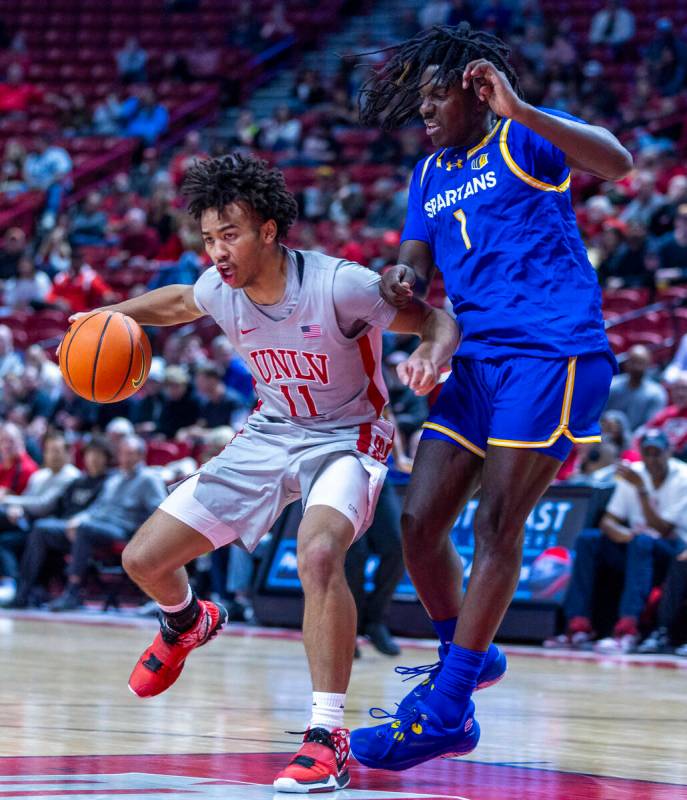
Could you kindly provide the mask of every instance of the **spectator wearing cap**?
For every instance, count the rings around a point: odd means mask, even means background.
[[[158,431],[165,439],[173,439],[182,428],[188,427],[196,424],[200,416],[200,402],[194,390],[187,370],[180,366],[172,365],[167,367],[165,373],[164,403]]]
[[[113,452],[117,452],[120,443],[124,439],[135,434],[134,426],[130,420],[124,417],[114,417],[105,427],[104,434],[109,446]]]
[[[70,542],[66,535],[68,521],[87,508],[95,499],[102,489],[112,461],[112,450],[105,437],[93,437],[86,442],[83,453],[84,465],[84,473],[72,480],[57,497],[55,504],[48,515],[35,520],[28,535],[21,563],[16,597],[12,605],[15,608],[25,608],[36,603],[37,598],[35,590],[42,570],[49,554],[55,551],[65,554],[70,551]]]
[[[101,491],[91,505],[67,520],[64,532],[70,543],[70,559],[67,585],[62,595],[50,604],[51,611],[66,611],[78,608],[83,603],[83,585],[87,572],[90,558],[94,548],[110,546],[115,543],[125,543],[162,501],[167,494],[163,481],[155,471],[144,464],[146,445],[143,439],[135,435],[125,437],[120,441],[117,451],[117,468],[106,480]]]
[[[634,345],[628,352],[623,374],[615,376],[612,381],[609,397],[606,409],[622,411],[626,416],[632,431],[637,430],[667,405],[667,393],[663,387],[648,376],[652,363],[651,352],[643,345]]]
[[[633,13],[624,7],[620,0],[607,0],[604,6],[592,16],[588,41],[593,45],[608,45],[617,49],[631,41],[635,34],[635,18]]]
[[[687,276],[687,203],[678,206],[674,224],[674,230],[660,238],[656,244],[655,251],[658,258],[660,272],[656,274],[659,279],[685,280]]]
[[[634,464],[622,463],[616,467],[617,483],[600,524],[600,530],[584,530],[576,540],[574,569],[565,603],[565,610],[568,621],[567,642],[581,644],[594,638],[592,619],[594,607],[594,587],[599,569],[603,566],[622,573],[624,577],[623,591],[620,603],[620,617],[615,626],[612,639],[601,642],[597,646],[607,652],[627,652],[634,648],[639,638],[638,622],[652,587],[662,581],[673,558],[687,546],[687,465],[672,458],[667,436],[663,432],[649,429],[640,440],[642,461]]]

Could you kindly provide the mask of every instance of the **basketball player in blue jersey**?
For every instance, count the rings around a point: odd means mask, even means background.
[[[362,89],[361,103],[363,123],[381,119],[386,130],[401,125],[419,111],[436,152],[417,164],[412,179],[398,265],[385,274],[380,291],[398,307],[427,286],[436,265],[441,271],[463,335],[451,371],[424,427],[402,517],[404,558],[408,572],[441,640],[439,663],[411,671],[426,678],[402,700],[391,722],[352,732],[352,753],[366,766],[400,770],[441,755],[471,753],[480,736],[471,694],[501,679],[506,669],[505,656],[491,643],[519,582],[524,522],[576,442],[600,441],[599,419],[616,366],[604,332],[598,283],[577,229],[569,191],[571,167],[611,180],[622,178],[632,167],[632,158],[611,133],[565,114],[536,108],[523,101],[505,43],[464,23],[456,27],[435,27],[400,45]],[[462,564],[448,536],[457,515],[477,490],[482,490],[474,522],[475,549],[468,591],[461,598]]]

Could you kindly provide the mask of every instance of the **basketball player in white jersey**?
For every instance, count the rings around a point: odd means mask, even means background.
[[[281,173],[258,160],[234,154],[196,163],[186,174],[183,188],[192,215],[199,220],[206,250],[214,263],[193,286],[171,285],[109,307],[128,315],[143,325],[172,325],[212,316],[252,371],[259,404],[242,429],[217,457],[175,489],[133,537],[122,557],[128,575],[161,607],[161,631],[139,660],[130,677],[130,689],[141,698],[159,694],[176,681],[191,650],[208,642],[226,622],[226,612],[219,605],[196,598],[189,585],[185,564],[210,550],[233,542],[252,551],[288,503],[300,498],[305,512],[298,533],[298,570],[305,597],[303,635],[313,686],[312,717],[299,752],[274,781],[276,790],[302,793],[340,789],[348,785],[349,732],[342,723],[355,643],[356,609],[344,574],[345,551],[371,524],[394,431],[381,414],[388,397],[380,372],[382,329],[421,335],[421,343],[399,370],[402,381],[420,395],[429,392],[457,346],[457,327],[448,315],[417,300],[400,311],[380,298],[378,275],[361,266],[317,253],[292,251],[280,243],[297,217],[297,207]]]

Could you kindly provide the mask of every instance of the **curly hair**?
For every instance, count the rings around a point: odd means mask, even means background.
[[[405,42],[376,52],[391,53],[391,57],[382,67],[375,70],[362,86],[359,95],[359,116],[364,125],[380,125],[385,130],[390,130],[401,126],[415,117],[418,112],[418,94],[423,85],[422,76],[427,67],[436,65],[437,69],[430,79],[442,86],[450,86],[459,81],[465,68],[470,61],[482,58],[489,60],[499,69],[504,72],[518,96],[522,96],[517,74],[509,62],[510,50],[502,40],[491,34],[473,29],[468,22],[462,22],[457,26],[435,26],[419,33]]]
[[[284,238],[297,218],[298,207],[295,199],[286,187],[284,176],[278,169],[272,168],[263,160],[237,153],[206,160],[196,160],[186,173],[180,190],[188,200],[188,211],[197,221],[206,209],[216,209],[220,215],[225,206],[232,203],[247,206],[261,221],[274,220],[277,226],[277,238]]]

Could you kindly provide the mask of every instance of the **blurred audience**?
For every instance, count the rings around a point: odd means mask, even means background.
[[[606,409],[624,412],[631,429],[635,431],[666,406],[668,397],[665,389],[648,375],[652,365],[652,357],[648,348],[642,345],[636,345],[628,351],[628,356],[624,364],[624,372],[614,377],[612,381],[609,398]]]
[[[573,572],[565,603],[568,625],[566,634],[550,644],[579,647],[595,639],[593,623],[595,588],[600,568],[604,567],[622,574],[624,579],[618,619],[613,630],[613,636],[598,643],[598,648],[605,652],[631,652],[639,642],[639,620],[652,588],[663,580],[673,558],[687,547],[687,465],[671,457],[668,439],[662,431],[647,430],[640,442],[642,461],[635,464],[619,464],[616,469],[618,481],[600,524],[600,530],[588,529],[581,532],[576,541]]]

